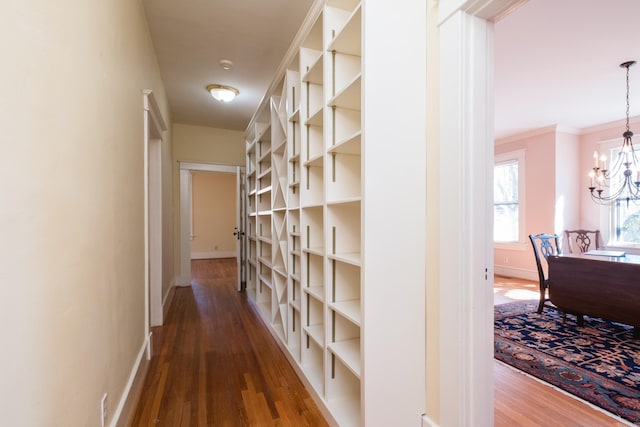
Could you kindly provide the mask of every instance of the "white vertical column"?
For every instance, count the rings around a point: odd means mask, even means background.
[[[440,374],[440,426],[493,426],[493,304],[492,300],[493,268],[492,225],[493,105],[493,81],[492,59],[493,51],[493,24],[459,10],[446,15],[440,26],[440,76],[441,80],[440,159],[441,216],[440,257]]]
[[[425,331],[426,125],[426,1],[397,0],[363,2],[363,102],[362,106],[363,122],[362,152],[363,160],[363,348],[363,426],[417,426],[425,409]]]

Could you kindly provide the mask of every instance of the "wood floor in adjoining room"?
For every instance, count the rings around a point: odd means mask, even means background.
[[[232,259],[192,260],[192,287],[177,288],[164,325],[153,329],[154,353],[131,426],[323,426],[327,425],[318,409],[275,341],[256,314],[244,294],[236,291],[236,260]]]
[[[499,362],[494,361],[494,386],[495,392],[494,427],[501,427],[536,426],[589,427],[623,426],[628,425],[546,384],[536,380]],[[539,299],[539,290],[537,282],[514,278],[495,276],[494,281],[494,299],[496,304],[525,299]]]

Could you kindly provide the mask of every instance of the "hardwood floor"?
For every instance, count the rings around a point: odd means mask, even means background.
[[[246,299],[246,294],[236,292],[236,259],[192,260],[192,286],[177,289],[164,326],[153,329],[154,353],[132,424],[138,426],[327,426],[320,412],[276,343]]]
[[[621,426],[628,425],[594,408],[524,374],[496,361],[494,365],[494,394],[495,398],[494,423],[495,427],[542,426],[584,427],[591,426]],[[494,303],[501,303],[523,299],[539,299],[538,282],[495,276],[494,281]]]
[[[193,286],[177,289],[164,326],[153,329],[154,353],[131,426],[326,426],[326,422],[279,348],[246,299],[246,295],[235,290],[236,272],[235,259],[199,260],[192,262]],[[495,366],[495,427],[535,426],[621,426],[626,425],[595,409],[527,376],[497,362]],[[537,286],[534,282],[496,277],[495,286],[496,302],[537,298]]]

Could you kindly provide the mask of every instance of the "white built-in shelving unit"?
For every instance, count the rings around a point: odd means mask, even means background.
[[[365,395],[365,336],[364,298],[368,284],[365,279],[367,268],[385,261],[367,257],[363,250],[364,219],[367,214],[364,196],[365,139],[363,129],[363,6],[360,0],[326,0],[310,14],[282,74],[278,76],[246,132],[248,230],[247,291],[293,365],[331,423],[343,426],[359,426],[365,423],[365,408],[369,403]],[[383,308],[386,290],[371,288],[367,296],[379,306]],[[389,247],[390,258],[401,256],[397,248]],[[385,349],[372,333],[368,342]],[[385,159],[372,167],[381,168]],[[415,342],[424,342],[424,335]]]

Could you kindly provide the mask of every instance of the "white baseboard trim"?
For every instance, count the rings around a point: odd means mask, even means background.
[[[535,281],[539,280],[537,270],[531,270],[507,266],[495,265],[494,268],[494,273],[501,276],[518,278]]]
[[[186,287],[191,285],[190,278],[191,277],[185,276],[176,276],[174,280],[175,286],[182,287]]]
[[[169,308],[173,299],[173,297],[175,293],[175,279],[174,279],[167,290],[165,294],[162,303],[163,319],[163,323],[164,325],[164,320],[167,316]]]
[[[147,354],[150,354],[151,336],[150,334],[144,341],[136,359],[127,383],[118,404],[111,421],[110,427],[123,427],[128,426],[135,411],[138,399],[142,391],[142,387],[151,361],[147,358]]]
[[[229,258],[235,258],[238,254],[234,251],[216,251],[212,252],[193,252],[189,255],[192,260],[197,259],[206,259]]]
[[[426,415],[423,414],[422,418],[422,422],[421,426],[424,427],[439,427],[439,425],[432,420]]]

